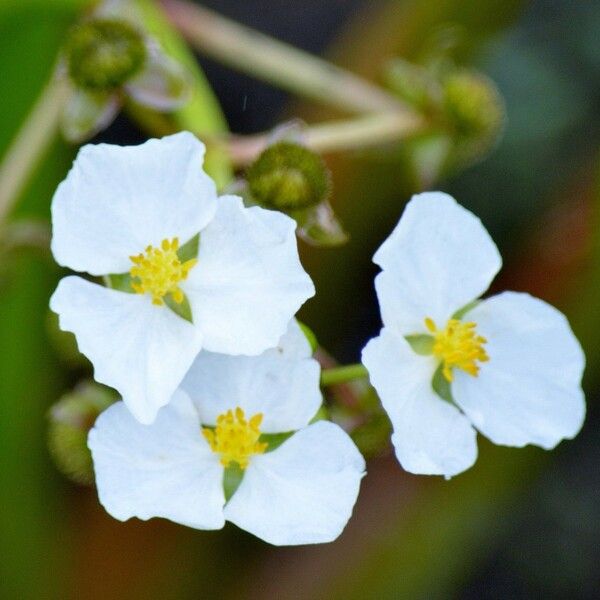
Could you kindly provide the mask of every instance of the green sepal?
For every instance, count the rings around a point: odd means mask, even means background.
[[[297,222],[297,236],[308,244],[317,247],[336,247],[344,244],[348,242],[349,236],[336,216],[331,205],[328,201],[323,201],[315,206],[311,206],[307,208],[287,211],[287,214]]]
[[[413,335],[405,336],[406,341],[409,343],[414,352],[420,355],[429,355],[433,354],[433,350],[434,340],[433,336],[426,334],[417,334]]]
[[[439,397],[448,402],[454,404],[454,400],[451,391],[451,385],[444,376],[442,370],[442,364],[436,369],[432,381],[432,387],[435,392]]]
[[[189,240],[179,247],[177,251],[177,255],[180,261],[183,263],[198,257],[199,248],[200,240],[200,233],[198,233]]]
[[[229,501],[241,483],[244,474],[244,470],[240,468],[237,463],[230,463],[230,465],[225,468],[223,476],[223,488],[226,502]]]
[[[136,293],[132,286],[132,276],[128,273],[123,273],[121,274],[112,274],[108,275],[104,278],[106,286],[110,288],[115,290],[120,291],[127,293]]]
[[[294,432],[292,431],[290,432],[276,433],[266,434],[262,433],[258,441],[263,442],[268,444],[267,449],[264,451],[267,453],[273,451],[281,445],[288,439],[292,436]]]
[[[480,304],[480,300],[475,300],[456,311],[452,316],[453,319],[461,320],[465,315],[467,313],[473,309],[479,304]]]
[[[177,303],[169,293],[168,295],[164,297],[164,301],[166,306],[179,316],[191,323],[193,323],[192,310],[188,299],[185,294],[181,303]]]

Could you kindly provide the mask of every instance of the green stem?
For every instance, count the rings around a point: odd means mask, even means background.
[[[327,386],[341,384],[357,379],[368,378],[368,371],[361,363],[342,366],[324,369],[321,374],[321,386]]]
[[[49,147],[58,128],[60,114],[66,98],[67,91],[64,83],[53,76],[51,80],[46,86],[14,140],[8,149],[0,166],[0,222],[4,221],[12,209],[29,180],[31,175]]]
[[[392,142],[397,142],[413,134],[423,126],[423,121],[417,116],[411,113],[391,112],[361,116],[350,119],[311,125],[300,131],[300,135],[306,145],[316,152],[323,153],[345,150],[357,150]],[[268,133],[244,137],[233,137],[226,143],[230,157],[236,166],[244,166],[250,163],[268,146],[271,137]]]
[[[192,45],[202,52],[223,63],[293,92],[353,113],[378,112],[395,110],[405,112],[410,110],[394,97],[371,83],[326,61],[225,18],[203,7],[180,0],[162,0],[162,5],[167,15]]]

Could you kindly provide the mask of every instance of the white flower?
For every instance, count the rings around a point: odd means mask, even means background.
[[[311,281],[299,262],[293,220],[279,213],[256,208],[244,208],[240,197],[226,196],[217,199],[214,182],[201,170],[204,146],[190,133],[181,133],[133,147],[102,145],[83,147],[65,181],[60,184],[52,203],[53,237],[51,247],[58,264],[90,275],[125,274],[130,276],[134,293],[109,289],[75,276],[63,278],[51,300],[51,307],[60,317],[60,327],[76,334],[80,351],[93,362],[96,380],[117,389],[136,418],[144,423],[152,422],[159,408],[167,403],[202,347],[217,353],[256,355],[276,345],[299,306],[315,292]],[[201,232],[197,258],[181,258],[176,248]],[[193,323],[183,318],[167,306],[189,306]]]
[[[321,404],[318,363],[310,357],[310,346],[294,320],[277,347],[257,357],[233,357],[202,352],[169,405],[161,409],[153,425],[144,426],[135,421],[120,402],[112,406],[101,415],[90,433],[88,443],[92,452],[100,501],[109,513],[117,519],[162,517],[197,529],[220,529],[227,520],[273,544],[284,545],[329,542],[339,535],[350,517],[364,471],[364,460],[347,434],[336,425],[325,421],[308,424]],[[244,476],[228,502],[224,490],[224,475],[233,471]],[[296,431],[278,447],[268,448],[276,442],[274,436],[264,435]]]
[[[379,337],[371,340],[363,351],[363,361],[395,429],[392,438],[399,461],[408,472],[452,476],[469,468],[477,458],[476,429],[497,444],[520,447],[530,443],[550,450],[563,438],[573,438],[582,426],[586,408],[580,382],[586,359],[564,316],[555,308],[524,293],[506,292],[478,302],[473,302],[484,293],[501,266],[501,258],[495,245],[480,221],[446,194],[435,192],[416,195],[407,206],[399,224],[373,257],[382,270],[375,280],[384,326]]]

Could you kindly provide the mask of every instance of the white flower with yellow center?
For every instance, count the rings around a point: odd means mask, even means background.
[[[324,420],[309,424],[321,404],[318,363],[310,357],[311,348],[294,320],[277,347],[257,357],[234,357],[203,352],[199,355],[173,400],[160,410],[153,425],[145,426],[134,420],[121,402],[110,407],[98,419],[89,436],[100,501],[110,514],[118,519],[162,517],[198,529],[220,529],[227,520],[272,544],[285,545],[329,542],[340,534],[351,515],[365,467],[364,460],[349,436],[336,425]]]
[[[59,265],[95,276],[118,274],[117,280],[129,284],[114,290],[72,275],[63,279],[51,299],[51,309],[60,315],[60,327],[75,334],[81,351],[93,362],[96,380],[117,389],[138,421],[152,423],[159,408],[168,402],[201,348],[220,353],[256,355],[276,345],[299,306],[315,292],[311,281],[299,262],[295,234],[295,222],[282,214],[257,208],[244,208],[240,198],[229,196],[217,198],[214,183],[202,170],[204,147],[191,133],[182,133],[130,147],[91,144],[82,148],[66,180],[59,185],[52,204],[53,237],[52,250]]]
[[[500,253],[479,219],[442,192],[417,194],[408,204],[395,230],[375,254],[374,260],[383,270],[375,279],[384,327],[379,336],[369,342],[363,352],[363,361],[394,427],[392,439],[398,459],[407,471],[422,474],[440,474],[450,477],[467,469],[477,460],[476,432],[473,426],[496,444],[520,447],[530,443],[550,450],[563,438],[572,438],[580,429],[586,412],[581,380],[585,359],[564,315],[547,303],[523,293],[506,292],[477,302],[501,267]]]

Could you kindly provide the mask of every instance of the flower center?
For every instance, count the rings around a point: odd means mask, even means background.
[[[248,466],[250,456],[264,453],[268,445],[267,443],[258,441],[261,434],[260,427],[263,417],[262,413],[257,413],[247,421],[243,410],[239,406],[234,410],[230,410],[218,416],[215,429],[203,428],[202,432],[213,452],[221,455],[221,464],[226,468],[232,463],[237,463],[242,470]]]
[[[159,249],[150,245],[146,248],[145,253],[129,257],[134,265],[130,270],[131,277],[135,279],[131,285],[135,292],[141,294],[147,293],[151,295],[153,304],[160,306],[164,304],[164,297],[170,293],[174,301],[181,305],[185,295],[177,284],[187,278],[190,271],[198,261],[194,258],[182,263],[177,254],[179,246],[178,238],[174,237],[171,241],[164,239]]]
[[[478,376],[479,366],[476,361],[485,362],[490,359],[482,345],[488,341],[476,333],[476,322],[462,322],[457,319],[450,319],[444,329],[438,329],[434,321],[430,318],[425,318],[425,325],[434,336],[433,354],[442,361],[442,372],[446,380],[451,382],[453,378],[452,368],[458,368],[473,376]]]

